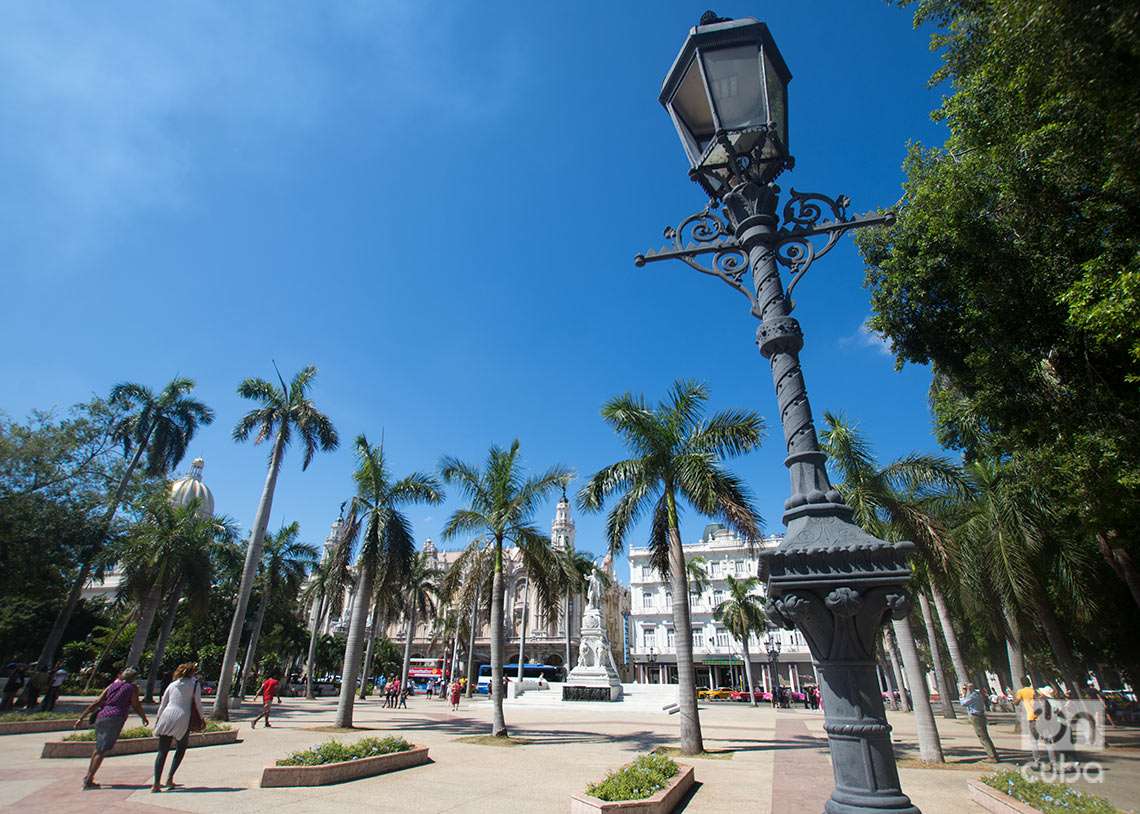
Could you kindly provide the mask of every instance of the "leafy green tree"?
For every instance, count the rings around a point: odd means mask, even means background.
[[[525,479],[518,460],[519,444],[517,438],[508,449],[492,446],[482,469],[447,456],[441,463],[441,472],[445,482],[458,485],[469,506],[455,511],[444,526],[443,535],[446,540],[463,533],[481,534],[491,543],[491,569],[490,626],[492,675],[490,688],[494,706],[492,736],[508,736],[503,710],[503,635],[505,582],[504,577],[504,545],[513,544],[519,551],[521,565],[527,572],[542,606],[553,613],[557,605],[557,580],[550,539],[533,525],[532,518],[536,508],[571,477],[570,471],[557,465],[538,476]],[[475,677],[468,675],[469,685]]]
[[[113,387],[108,400],[116,415],[110,437],[121,446],[129,462],[108,502],[102,521],[105,537],[109,532],[116,513],[126,496],[132,477],[145,456],[144,472],[149,476],[164,476],[181,461],[190,442],[200,426],[212,423],[214,415],[210,408],[189,396],[194,387],[193,380],[180,377],[172,380],[157,394],[141,384],[124,382]],[[99,538],[86,551],[66,599],[45,642],[37,662],[37,669],[45,669],[53,663],[64,633],[105,541]]]
[[[760,538],[762,521],[752,506],[747,489],[737,477],[723,468],[722,460],[749,452],[760,444],[763,426],[760,417],[751,411],[724,411],[704,420],[703,408],[709,394],[701,384],[677,381],[665,400],[653,408],[643,398],[626,394],[610,400],[602,408],[602,418],[620,435],[633,456],[598,471],[579,493],[579,503],[585,511],[600,511],[609,496],[620,495],[608,516],[607,533],[610,550],[619,553],[637,521],[648,513],[652,516],[649,543],[652,562],[660,573],[670,575],[678,673],[681,753],[690,754],[704,752],[697,707],[686,559],[680,535],[679,516],[682,498],[702,515],[717,518],[751,542]]]
[[[360,516],[361,537],[356,567],[357,581],[342,669],[342,682],[335,726],[351,728],[356,684],[360,671],[368,613],[375,591],[391,592],[398,590],[411,572],[416,555],[415,544],[410,521],[401,509],[412,504],[439,504],[444,497],[438,482],[432,475],[416,472],[397,480],[391,475],[382,445],[372,446],[362,433],[355,441],[358,464],[354,477],[357,487],[350,514]]]
[[[310,365],[301,370],[287,386],[278,372],[279,386],[258,378],[245,379],[238,387],[238,394],[259,404],[239,421],[233,432],[234,441],[243,442],[253,436],[255,445],[273,439],[267,474],[252,528],[239,590],[227,640],[212,717],[218,720],[228,720],[230,690],[247,611],[262,553],[262,548],[269,519],[276,485],[286,449],[296,433],[304,447],[302,470],[306,470],[318,451],[330,451],[338,448],[339,438],[331,420],[313,404],[308,392],[317,373],[316,367]]]
[[[753,634],[759,635],[767,628],[767,620],[761,604],[761,598],[756,591],[760,581],[755,577],[737,579],[730,575],[726,577],[729,596],[714,609],[714,619],[723,624],[727,630],[741,642],[749,695],[752,706],[756,706],[749,648],[749,637]]]
[[[991,433],[1001,455],[1017,455],[1029,468],[1059,472],[1065,484],[1058,492],[1140,608],[1140,580],[1135,563],[1140,525],[1140,260],[1140,87],[1140,19],[1133,3],[1119,0],[1080,4],[1059,0],[1008,0],[997,4],[962,0],[916,0],[915,24],[937,28],[931,44],[943,57],[934,81],[948,87],[936,116],[950,132],[942,147],[911,145],[904,167],[907,176],[896,225],[860,235],[874,313],[870,325],[890,340],[900,362],[930,364],[969,403],[971,411]],[[949,406],[936,398],[936,411]]]
[[[462,614],[461,635],[466,632],[465,640],[466,663],[465,675],[467,679],[466,696],[470,698],[475,690],[475,652],[474,643],[480,624],[480,619],[489,617],[494,574],[494,546],[481,537],[470,542],[450,564],[443,575],[441,592],[448,602]]]
[[[300,594],[305,577],[317,562],[318,554],[317,547],[299,540],[300,525],[295,521],[281,527],[276,534],[267,534],[263,548],[260,587],[261,597],[247,648],[242,674],[245,678],[243,692],[258,675],[257,649],[268,608],[276,601],[282,598],[295,598]]]
[[[352,545],[359,531],[353,524],[359,519],[354,514],[347,523],[341,518],[333,547],[314,571],[302,595],[303,604],[308,606],[310,614],[310,629],[306,670],[306,698],[314,699],[313,684],[314,672],[317,668],[317,647],[319,639],[319,628],[327,613],[331,617],[339,615],[342,609],[344,595],[352,583],[351,563]]]

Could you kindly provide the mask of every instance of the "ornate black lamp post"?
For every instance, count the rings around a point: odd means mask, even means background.
[[[831,814],[919,811],[902,792],[875,670],[874,645],[879,629],[891,615],[901,617],[909,608],[904,588],[910,574],[905,560],[913,544],[882,541],[852,524],[852,512],[829,482],[798,358],[803,339],[790,294],[812,264],[852,228],[891,222],[893,214],[848,215],[848,198],[792,191],[779,217],[777,177],[794,164],[788,149],[788,85],[791,75],[766,25],[754,19],[725,20],[708,11],[691,31],[664,82],[660,99],[674,122],[691,164],[690,176],[710,196],[709,205],[664,232],[672,244],[636,257],[635,264],[678,258],[702,273],[717,277],[745,296],[760,324],[756,336],[760,352],[770,362],[785,440],[792,487],[783,518],[787,531],[781,546],[764,553],[768,572],[769,613],[774,622],[802,631],[818,667],[836,786],[825,810]],[[780,273],[783,266],[789,275],[786,289]]]
[[[778,697],[779,679],[778,662],[781,649],[781,642],[778,636],[769,633],[766,642],[766,648],[769,660],[769,669],[771,689],[771,701],[774,708],[778,705]]]

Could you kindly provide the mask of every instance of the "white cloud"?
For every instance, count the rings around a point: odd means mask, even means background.
[[[872,349],[885,356],[893,358],[894,354],[887,339],[872,329],[867,318],[859,326],[854,334],[839,338],[839,343],[842,348],[867,348]]]

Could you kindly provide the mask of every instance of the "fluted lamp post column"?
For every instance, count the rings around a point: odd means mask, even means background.
[[[786,537],[776,549],[763,552],[768,574],[768,614],[775,623],[802,631],[817,665],[836,788],[824,809],[831,814],[919,811],[901,790],[884,707],[875,672],[875,639],[890,616],[901,617],[909,608],[905,587],[910,573],[906,561],[913,544],[879,540],[852,523],[852,512],[828,479],[798,356],[804,341],[790,295],[812,264],[851,229],[890,222],[893,214],[848,215],[848,198],[792,191],[781,212],[776,178],[794,164],[788,149],[788,85],[791,75],[766,25],[752,18],[727,20],[708,11],[690,32],[663,84],[660,100],[672,118],[690,162],[690,176],[710,198],[708,206],[664,232],[671,244],[635,257],[636,265],[675,258],[726,283],[745,296],[760,325],[755,336],[761,354],[770,364],[786,447],[792,494],[785,503]]]

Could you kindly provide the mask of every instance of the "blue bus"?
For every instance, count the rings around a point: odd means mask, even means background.
[[[542,678],[546,683],[563,681],[563,668],[559,666],[543,664],[532,664],[528,663],[523,665],[523,679],[535,682]],[[479,666],[476,692],[483,694],[488,694],[491,680],[492,668],[490,664],[483,664]],[[503,673],[509,680],[517,680],[519,664],[515,663],[503,665]]]

